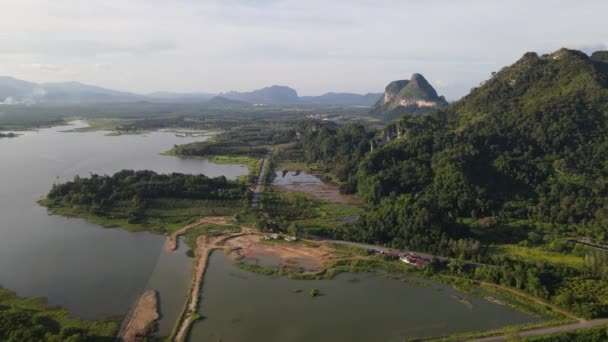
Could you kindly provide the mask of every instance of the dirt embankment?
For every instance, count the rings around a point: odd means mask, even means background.
[[[237,233],[228,234],[210,237],[206,236],[199,236],[196,241],[197,245],[195,252],[195,261],[194,272],[190,286],[191,290],[188,299],[185,315],[178,329],[175,340],[179,342],[184,341],[192,323],[198,318],[198,309],[201,288],[210,252],[216,249],[222,249],[226,247],[221,245],[225,240],[242,234],[246,234],[251,228],[245,227],[241,227],[241,231]],[[214,217],[203,220],[209,223],[220,224],[227,224],[223,218]]]
[[[169,235],[166,244],[166,250],[170,252],[170,251],[174,251],[177,247],[177,238],[185,233],[189,230],[195,228],[199,226],[207,223],[223,225],[228,225],[226,222],[224,217],[204,217],[191,224],[184,227],[174,232]]]
[[[158,296],[155,290],[146,290],[140,297],[129,318],[123,330],[120,332],[118,337],[120,341],[129,342],[141,341],[150,331],[154,322],[160,317],[158,309]]]

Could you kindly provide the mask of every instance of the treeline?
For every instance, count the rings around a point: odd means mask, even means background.
[[[295,132],[281,124],[275,125],[256,125],[240,127],[215,136],[210,141],[198,142],[187,144],[174,146],[172,153],[183,156],[235,156],[264,157],[269,151],[269,146],[291,142],[294,138]]]
[[[247,191],[243,184],[229,181],[223,176],[212,178],[201,175],[187,175],[178,173],[166,174],[158,174],[152,171],[141,171],[123,170],[111,176],[94,174],[87,178],[75,177],[73,181],[54,185],[43,203],[48,206],[61,205],[86,207],[91,214],[102,216],[110,214],[115,206],[120,206],[123,211],[128,209],[129,223],[137,223],[145,219],[145,209],[151,200],[164,198],[181,199],[214,200],[239,200],[245,198]]]
[[[223,129],[228,128],[240,123],[240,120],[234,119],[225,119],[210,117],[171,117],[167,118],[154,118],[138,119],[128,123],[117,125],[116,130],[122,132],[127,132],[148,130],[167,129],[175,128],[176,129],[187,129],[196,130]]]
[[[335,124],[326,122],[321,122],[314,120],[308,120],[298,124],[296,129],[299,146],[303,152],[302,156],[304,161],[317,163],[321,170],[332,173],[343,183],[341,190],[346,193],[352,193],[356,192],[357,186],[357,168],[360,161],[370,150],[370,140],[373,134],[367,131],[362,125],[356,124],[351,124],[344,126],[339,126]]]

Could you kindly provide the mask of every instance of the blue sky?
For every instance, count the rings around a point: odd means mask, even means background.
[[[74,80],[124,90],[139,92],[165,91],[198,92],[244,91],[275,84],[292,86],[302,95],[315,95],[329,91],[352,92],[381,92],[389,81],[411,77],[414,72],[422,73],[441,93],[452,99],[460,97],[501,67],[515,61],[528,50],[544,53],[566,47],[587,50],[608,49],[608,29],[605,24],[608,1],[526,1],[456,0],[432,1],[412,0],[390,1],[244,0],[202,1],[192,0],[56,0],[2,0],[0,6],[0,74],[38,82]]]

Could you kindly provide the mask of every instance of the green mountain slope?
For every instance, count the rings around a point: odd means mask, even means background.
[[[432,249],[441,248],[437,242],[449,238],[461,236],[462,231],[457,223],[460,218],[494,217],[506,222],[518,220],[541,223],[573,235],[583,235],[602,240],[607,237],[608,217],[608,75],[605,53],[595,53],[593,59],[578,51],[563,49],[549,55],[526,54],[514,64],[504,68],[467,96],[447,108],[422,117],[405,117],[393,123],[377,135],[372,152],[361,162],[358,174],[359,192],[374,209],[359,222],[358,238],[392,243],[413,248]]]

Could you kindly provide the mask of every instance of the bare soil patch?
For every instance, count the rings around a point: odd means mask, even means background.
[[[332,257],[332,250],[324,244],[320,244],[316,247],[298,242],[287,242],[263,241],[259,235],[243,235],[227,240],[225,244],[227,248],[234,250],[230,255],[233,259],[238,259],[243,262],[248,263],[255,263],[261,258],[265,256],[278,261],[277,267],[287,267],[299,269],[306,271],[317,271],[323,268]]]
[[[158,297],[156,291],[152,290],[146,290],[139,299],[124,329],[119,334],[119,340],[127,342],[143,341],[146,335],[150,332],[153,322],[160,318],[158,310]]]
[[[224,217],[203,217],[195,222],[180,229],[174,232],[169,235],[166,244],[166,251],[174,251],[177,247],[177,237],[184,234],[189,230],[195,228],[199,226],[207,223],[223,225],[228,225],[226,222]]]

